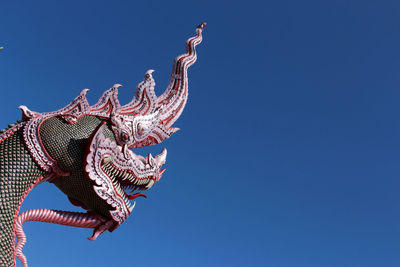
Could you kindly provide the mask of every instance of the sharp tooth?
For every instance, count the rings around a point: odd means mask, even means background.
[[[133,202],[133,205],[129,208],[128,208],[131,213],[136,204],[136,202]]]
[[[152,178],[146,186],[145,189],[147,190],[151,188],[154,184],[154,180]]]
[[[108,166],[110,165],[106,164],[101,167],[106,171],[108,171],[110,167]]]
[[[122,196],[126,195],[124,193],[124,192],[121,187],[119,183],[118,182],[114,183],[115,185],[115,187],[118,193]]]

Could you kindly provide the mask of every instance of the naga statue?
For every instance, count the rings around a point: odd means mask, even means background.
[[[118,100],[118,88],[122,85],[116,84],[103,94],[95,105],[90,106],[85,96],[88,90],[84,90],[67,106],[54,112],[40,113],[29,110],[25,105],[19,107],[22,111],[22,120],[0,132],[0,266],[16,266],[15,257],[20,259],[23,266],[27,266],[27,259],[21,251],[27,240],[21,225],[27,221],[39,221],[85,228],[93,228],[93,234],[89,239],[94,240],[105,231],[113,231],[128,218],[135,205],[134,199],[144,195],[141,191],[148,190],[159,181],[165,169],[162,168],[166,160],[166,149],[154,157],[150,154],[145,157],[134,153],[131,149],[158,144],[169,137],[179,129],[172,126],[184,109],[188,95],[188,83],[187,70],[197,59],[195,48],[202,40],[203,23],[197,27],[195,36],[186,41],[186,53],[175,58],[168,87],[162,95],[157,97],[154,90],[155,84],[152,74],[153,70],[147,70],[143,81],[139,83],[135,90],[133,99],[127,105],[121,105]],[[45,209],[32,209],[19,214],[20,207],[27,194],[37,185],[43,182],[54,183],[68,198],[72,204],[83,208],[86,212],[73,212]]]

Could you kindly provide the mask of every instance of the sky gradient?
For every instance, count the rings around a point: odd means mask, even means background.
[[[189,70],[189,99],[183,114],[174,125],[182,129],[162,144],[135,152],[140,154],[159,153],[164,146],[168,149],[167,170],[160,182],[149,191],[147,199],[138,199],[131,217],[112,233],[105,233],[93,242],[86,240],[92,230],[33,222],[23,225],[29,241],[23,250],[31,266],[325,266],[400,266],[400,153],[399,99],[400,95],[400,3],[396,1],[233,1],[14,1],[6,0],[0,4],[0,55],[1,129],[20,118],[19,104],[39,112],[54,111],[66,105],[85,88],[91,89],[86,96],[93,105],[103,92],[116,83],[123,84],[118,97],[123,105],[129,101],[147,69],[155,69],[156,93],[160,96],[168,82],[173,59],[184,52],[186,39],[194,35],[195,27],[203,21],[208,23],[203,32],[203,43],[198,46],[198,60]],[[53,184],[41,184],[28,195],[20,211],[34,208],[77,210]]]

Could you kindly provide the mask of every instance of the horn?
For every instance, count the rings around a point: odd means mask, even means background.
[[[164,93],[159,97],[157,99],[157,107],[162,107],[162,113],[160,119],[160,123],[169,128],[179,117],[183,110],[188,98],[188,82],[187,71],[189,67],[195,63],[197,56],[195,47],[202,42],[202,34],[203,28],[207,23],[202,23],[197,27],[195,36],[187,40],[186,45],[186,53],[175,58],[172,70],[170,81],[168,86]]]

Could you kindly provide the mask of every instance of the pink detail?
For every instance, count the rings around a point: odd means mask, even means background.
[[[118,100],[118,88],[122,85],[116,84],[103,94],[95,105],[89,106],[86,96],[88,89],[83,90],[78,97],[73,100],[70,104],[63,108],[53,112],[41,113],[30,111],[26,106],[20,106],[24,118],[29,120],[24,130],[24,140],[28,149],[40,167],[47,172],[53,172],[60,176],[67,175],[57,166],[57,162],[48,155],[40,141],[39,134],[40,125],[44,120],[56,116],[60,116],[68,123],[72,124],[76,122],[78,118],[86,115],[102,117],[111,119],[112,129],[117,139],[117,144],[122,145],[127,144],[129,148],[135,148],[157,144],[170,137],[178,129],[171,127],[181,114],[187,101],[188,93],[188,86],[187,69],[196,61],[197,56],[195,47],[202,41],[202,35],[203,27],[207,24],[203,23],[197,27],[195,36],[187,40],[186,45],[186,53],[175,58],[169,85],[163,94],[158,98],[154,91],[155,84],[152,74],[153,70],[147,71],[144,79],[137,87],[135,91],[134,97],[127,105],[121,106]],[[121,130],[126,130],[130,135],[129,143],[120,139]],[[146,125],[140,129],[142,134],[138,134],[137,127],[138,124]]]
[[[109,156],[114,156],[122,158],[121,161],[126,162],[116,143],[104,136],[102,132],[105,123],[101,123],[98,127],[91,138],[88,142],[87,153],[84,163],[85,165],[84,170],[88,178],[95,183],[93,189],[99,197],[106,201],[110,205],[115,209],[110,211],[111,217],[119,224],[120,224],[127,219],[131,211],[124,199],[117,191],[110,177],[108,177],[106,173],[102,171],[102,162],[104,162],[104,157]]]
[[[127,104],[122,107],[120,114],[123,115],[141,114],[142,115],[153,113],[156,105],[157,97],[154,90],[155,84],[152,74],[155,70],[148,70],[143,81],[137,85],[134,95],[134,98]]]
[[[161,116],[161,122],[168,128],[178,119],[186,103],[188,94],[188,86],[187,69],[196,62],[197,56],[195,47],[202,42],[202,32],[206,23],[201,23],[196,30],[196,36],[189,39],[186,43],[186,54],[179,56],[175,59],[170,81],[167,89],[157,100],[159,107],[164,106],[163,112]]]
[[[26,125],[26,122],[22,122],[20,123],[19,123],[5,131],[4,133],[0,134],[0,144],[3,141],[15,132],[25,125]]]
[[[56,161],[50,157],[44,148],[39,136],[40,125],[47,119],[56,116],[61,116],[69,124],[76,122],[76,119],[84,114],[86,114],[89,109],[89,105],[85,96],[88,89],[84,89],[70,104],[63,108],[54,112],[40,113],[30,111],[27,107],[23,106],[18,107],[23,111],[23,116],[28,116],[29,120],[24,128],[23,137],[28,150],[36,162],[44,171],[54,173],[58,176],[65,176],[69,174],[62,171],[58,166]]]
[[[123,86],[119,84],[115,84],[114,86],[105,92],[103,94],[100,98],[96,104],[90,107],[88,113],[91,115],[97,116],[108,117],[113,114],[118,114],[120,110],[120,104],[118,100],[118,88]]]
[[[16,223],[18,214],[23,201],[25,198],[34,187],[44,181],[46,181],[54,177],[51,175],[43,176],[42,176],[35,180],[24,193],[21,198],[19,202],[18,206],[14,215],[13,230],[14,235],[13,236],[13,242],[15,245],[15,243]],[[14,262],[14,266],[16,266],[15,257],[15,249],[13,246],[13,254]]]
[[[98,127],[93,135],[88,142],[87,153],[84,162],[85,165],[84,170],[88,179],[94,182],[93,191],[101,198],[114,208],[110,213],[111,217],[120,224],[127,219],[134,206],[128,199],[133,199],[137,197],[146,195],[140,193],[132,195],[128,195],[124,190],[136,185],[144,188],[153,186],[158,180],[160,176],[159,172],[161,168],[165,163],[167,153],[166,149],[154,157],[150,155],[145,158],[132,152],[131,150],[126,149],[126,145],[121,148],[112,140],[104,136],[103,132],[104,122],[98,126]],[[122,180],[114,181],[103,169],[103,165],[106,158],[114,170],[124,172],[130,175],[130,178],[119,178]]]
[[[147,198],[147,196],[145,194],[141,193],[136,193],[131,195],[127,194],[126,194],[128,199],[132,200],[138,197],[142,197]]]
[[[69,226],[85,228],[95,228],[92,236],[87,239],[94,240],[101,234],[112,227],[114,223],[112,220],[107,220],[93,213],[89,213],[71,212],[52,210],[46,209],[34,209],[26,211],[19,215],[16,221],[15,228],[15,233],[18,239],[17,243],[15,247],[15,256],[19,258],[22,263],[24,267],[27,267],[27,260],[25,256],[22,252],[23,247],[26,243],[26,236],[23,230],[22,226],[24,222],[31,221],[37,221],[58,224]]]
[[[49,173],[46,177],[40,177],[28,188],[21,198],[20,202],[15,214],[13,229],[18,238],[17,246],[13,249],[13,253],[23,262],[23,266],[27,266],[26,259],[22,252],[22,248],[27,240],[21,226],[26,221],[40,221],[87,228],[95,228],[93,236],[89,239],[93,240],[100,234],[107,230],[112,231],[128,217],[133,207],[120,196],[111,181],[101,170],[101,163],[104,158],[99,159],[95,157],[104,157],[104,153],[100,156],[93,152],[110,152],[109,155],[115,155],[117,165],[126,169],[136,170],[135,178],[151,177],[151,186],[160,179],[164,170],[160,171],[160,167],[165,163],[166,152],[156,156],[157,166],[148,170],[141,166],[147,162],[142,161],[142,157],[129,151],[131,160],[122,159],[115,143],[107,140],[102,136],[97,140],[92,140],[90,147],[91,151],[85,160],[85,171],[90,179],[96,183],[94,191],[116,209],[109,212],[114,219],[109,221],[89,213],[77,213],[47,210],[31,210],[23,213],[17,217],[22,202],[31,189],[42,181],[53,179],[59,176],[69,175],[59,168],[56,161],[46,152],[39,136],[40,125],[46,120],[52,117],[59,116],[69,124],[74,124],[81,116],[97,116],[110,120],[118,145],[133,148],[157,144],[168,138],[179,129],[171,127],[181,114],[186,103],[188,95],[188,85],[187,70],[197,59],[195,47],[202,41],[202,29],[207,24],[203,23],[197,27],[195,36],[186,41],[186,53],[175,58],[169,85],[165,91],[159,98],[154,93],[155,82],[151,74],[152,70],[147,71],[144,80],[137,86],[134,97],[130,103],[121,108],[118,98],[118,88],[122,85],[116,84],[103,94],[95,105],[90,107],[85,95],[88,89],[84,89],[70,104],[63,108],[54,112],[40,113],[32,111],[24,106],[20,106],[24,122],[18,124],[0,135],[0,142],[22,127],[24,139],[27,148],[37,164],[45,171]],[[122,142],[120,133],[121,129],[129,129],[130,142]],[[143,195],[139,194],[128,195],[134,198]]]

